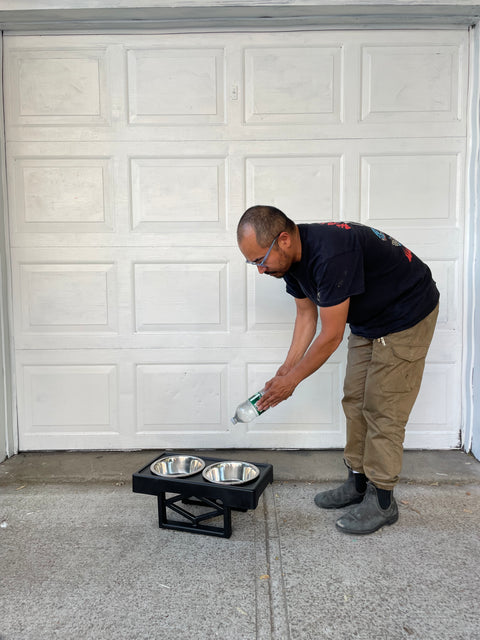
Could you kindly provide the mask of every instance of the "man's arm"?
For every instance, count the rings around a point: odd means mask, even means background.
[[[310,299],[306,298],[301,299],[295,298],[296,308],[296,316],[291,345],[284,363],[282,365],[275,375],[285,375],[294,367],[303,356],[311,343],[316,333],[318,318],[318,308]]]
[[[278,374],[266,383],[264,396],[257,402],[257,407],[262,410],[275,406],[290,396],[298,384],[321,367],[338,347],[342,341],[346,324],[349,306],[349,298],[337,306],[320,308],[321,331],[308,349],[284,375]],[[302,342],[298,338],[297,345],[292,354],[292,362],[297,358]],[[293,342],[286,360],[285,365],[290,357],[290,352],[294,346]],[[278,370],[282,373],[283,366]],[[307,332],[302,334],[306,336]]]

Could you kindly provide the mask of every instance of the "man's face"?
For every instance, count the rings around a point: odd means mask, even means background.
[[[277,239],[263,265],[256,264],[258,271],[276,278],[282,278],[292,265],[291,246],[290,235],[286,232],[282,232]],[[259,263],[263,261],[266,255],[269,250],[269,246],[265,247],[261,247],[257,242],[255,234],[253,230],[248,230],[239,243],[240,250],[248,261]]]

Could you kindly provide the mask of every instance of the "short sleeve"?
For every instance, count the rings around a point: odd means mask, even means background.
[[[286,284],[286,292],[292,296],[299,299],[303,299],[307,297],[297,281],[293,277],[289,277],[287,273],[284,277]]]

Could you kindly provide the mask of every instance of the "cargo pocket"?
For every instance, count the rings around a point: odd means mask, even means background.
[[[408,392],[420,386],[424,368],[425,360],[428,350],[428,346],[390,345],[391,355],[390,366],[386,369],[385,375],[381,383],[382,390],[392,392]]]

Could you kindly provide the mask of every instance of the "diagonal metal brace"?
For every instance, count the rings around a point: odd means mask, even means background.
[[[194,504],[212,507],[212,511],[198,515],[189,512],[175,503],[181,500],[185,500],[185,496],[177,495],[167,499],[164,491],[157,496],[158,502],[159,527],[163,528],[179,530],[216,536],[229,538],[232,532],[231,517],[231,508],[204,497],[199,498],[195,500]],[[219,516],[223,516],[223,528],[218,526],[214,526],[203,524],[203,521]],[[186,519],[187,523],[176,520],[169,520],[167,516],[167,508],[177,513]]]
[[[204,504],[213,507],[214,510],[199,515],[195,515],[189,512],[185,509],[177,505],[176,502],[183,500],[182,496],[175,496],[165,500],[166,506],[180,515],[191,521],[193,524],[197,524],[201,521],[224,515],[225,509],[221,506],[207,498],[203,498],[197,503],[200,505]]]

